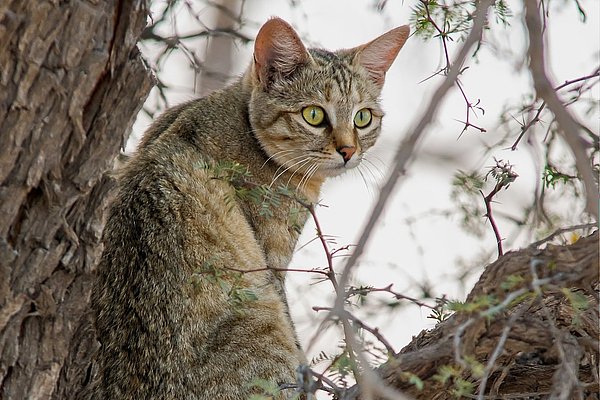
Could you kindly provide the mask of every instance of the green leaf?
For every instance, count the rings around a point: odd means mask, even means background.
[[[424,382],[416,375],[413,373],[406,371],[402,371],[401,374],[402,379],[406,380],[411,384],[415,386],[419,391],[423,390],[424,386]]]
[[[511,290],[521,285],[525,280],[521,275],[516,275],[512,274],[514,275],[509,275],[500,285],[501,288],[506,291]]]

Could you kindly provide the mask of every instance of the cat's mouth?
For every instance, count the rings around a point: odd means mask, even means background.
[[[318,168],[321,174],[327,177],[331,177],[338,176],[353,168],[357,167],[360,162],[360,158],[358,156],[356,159],[352,159],[345,163],[343,162],[334,162],[323,164]]]

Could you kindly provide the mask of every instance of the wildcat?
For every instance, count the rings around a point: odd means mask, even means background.
[[[120,171],[118,193],[111,208],[103,236],[105,248],[97,272],[98,280],[91,297],[100,347],[97,357],[98,375],[87,399],[245,399],[261,390],[252,385],[260,380],[282,388],[274,398],[283,399],[294,397],[294,387],[297,366],[306,362],[289,315],[284,290],[284,271],[290,260],[299,234],[290,217],[299,206],[294,197],[316,203],[323,180],[357,166],[379,134],[383,114],[378,101],[386,73],[409,35],[407,26],[396,28],[360,47],[332,52],[320,49],[306,49],[296,32],[284,21],[274,17],[262,26],[256,38],[253,63],[238,81],[218,92],[167,110],[147,131],[136,153]],[[280,203],[265,215],[259,203],[238,195],[234,181],[216,178],[214,167],[223,163],[244,167],[246,184],[273,187],[286,186],[293,195],[281,196]],[[303,225],[308,214],[295,212],[295,224]]]

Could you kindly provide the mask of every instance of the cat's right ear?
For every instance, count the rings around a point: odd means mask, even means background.
[[[408,38],[410,33],[410,27],[405,25],[394,29],[382,35],[368,43],[351,50],[355,52],[355,60],[366,69],[370,77],[378,86],[382,87],[385,79],[385,75]]]
[[[266,22],[260,29],[255,41],[254,54],[254,73],[263,88],[267,88],[274,80],[287,77],[300,66],[305,64],[309,61],[310,57],[300,38],[291,26],[283,20],[275,17]]]

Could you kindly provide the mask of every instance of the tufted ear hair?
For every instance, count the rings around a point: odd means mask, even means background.
[[[266,88],[275,80],[289,76],[292,73],[300,66],[308,62],[310,57],[300,38],[295,31],[288,23],[281,19],[276,17],[269,20],[261,27],[255,40],[254,53],[254,73],[263,87]]]
[[[391,30],[390,31],[363,45],[350,50],[355,52],[354,62],[363,66],[368,72],[373,81],[379,86],[383,86],[386,72],[390,67],[408,38],[410,33],[410,29],[408,25],[404,25]]]

